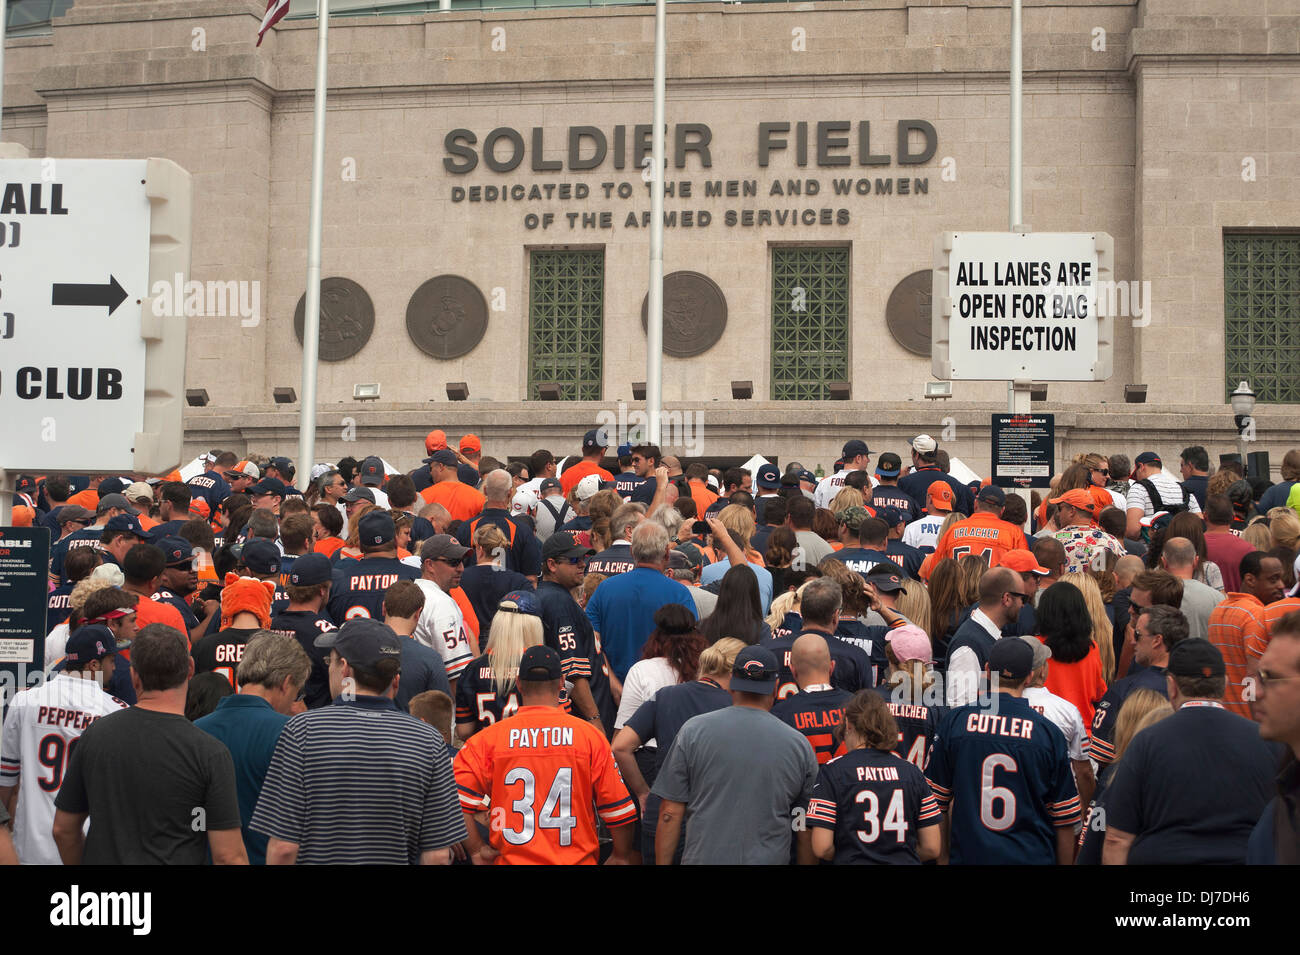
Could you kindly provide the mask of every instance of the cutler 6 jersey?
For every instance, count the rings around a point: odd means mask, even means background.
[[[0,786],[21,785],[14,825],[14,844],[21,863],[61,865],[61,859],[51,833],[55,814],[54,800],[60,789],[74,748],[85,728],[101,717],[126,708],[127,704],[105,692],[97,681],[61,672],[43,685],[17,692],[6,716],[0,736]]]

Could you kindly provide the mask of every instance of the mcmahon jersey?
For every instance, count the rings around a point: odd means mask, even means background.
[[[42,685],[17,692],[9,708],[0,737],[0,786],[21,785],[14,824],[14,844],[21,863],[61,865],[61,859],[51,833],[55,814],[54,800],[59,791],[74,747],[85,728],[99,718],[125,708],[127,704],[106,693],[96,681],[61,672]]]
[[[529,706],[472,738],[456,755],[454,769],[461,807],[466,812],[488,811],[492,820],[490,843],[499,853],[497,864],[596,864],[599,852],[596,815],[610,828],[630,823],[637,817],[637,807],[619,773],[609,743],[596,726],[551,707]]]
[[[941,811],[922,771],[891,753],[869,748],[858,748],[821,767],[809,802],[807,821],[811,827],[832,829],[835,833],[835,864],[921,864],[916,850],[918,830],[941,822]]]
[[[1080,804],[1063,734],[1049,719],[1033,709],[1027,700],[1002,692],[995,703],[988,707],[964,706],[951,710],[941,723],[925,773],[941,807],[951,812],[951,864],[1008,865],[1020,864],[1049,865],[1057,863],[1055,828],[1074,826],[1080,819]]]

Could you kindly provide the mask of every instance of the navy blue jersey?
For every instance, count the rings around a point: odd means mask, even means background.
[[[903,514],[907,523],[917,520],[922,516],[923,510],[917,500],[896,486],[879,485],[871,489],[870,498],[867,502],[872,508],[878,509],[889,506],[899,509]]]
[[[534,589],[532,581],[521,574],[489,563],[467,567],[463,570],[459,585],[469,600],[479,624],[479,632],[482,636],[482,642],[486,644],[486,636],[490,633],[491,623],[500,601],[507,594],[515,590],[530,591]]]
[[[653,477],[647,477],[639,480],[639,482],[632,490],[629,498],[631,502],[644,504],[649,508],[657,490],[657,479]]]
[[[45,632],[48,634],[55,627],[67,620],[70,614],[70,597],[74,584],[67,583],[60,586],[48,594]]]
[[[950,864],[1009,865],[1053,865],[1057,862],[1055,829],[1074,826],[1080,819],[1080,804],[1063,734],[1050,720],[1035,711],[1025,699],[1001,692],[994,703],[953,708],[941,722],[925,774],[941,807],[951,814]]]
[[[821,767],[809,802],[807,821],[811,827],[832,829],[835,833],[835,864],[889,864],[920,865],[917,848],[918,830],[940,823],[942,813],[922,771],[889,752],[859,747]]]
[[[852,693],[871,687],[871,662],[861,648],[819,631],[808,630],[761,642],[761,645],[775,655],[781,667],[776,696],[779,701],[799,692],[789,664],[793,643],[804,633],[816,633],[827,641],[834,667],[831,677],[832,686]]]
[[[521,705],[519,695],[513,678],[507,687],[499,691],[492,679],[491,658],[489,654],[484,654],[473,661],[462,670],[456,686],[455,705],[455,722],[458,727],[463,724],[472,724],[472,731],[465,738],[476,733],[490,725],[515,714]],[[561,690],[561,709],[567,713],[572,713],[571,704],[566,694]]]
[[[589,619],[566,588],[552,581],[544,580],[538,585],[537,592],[542,612],[543,642],[557,651],[561,659],[561,668],[567,680],[586,679],[607,734],[612,732],[617,710],[612,694],[609,671],[599,640]]]
[[[907,578],[918,581],[921,566],[925,559],[926,554],[917,548],[908,545],[897,539],[891,539],[887,541],[886,554],[896,563],[901,565]]]
[[[196,674],[214,671],[225,677],[234,689],[238,689],[236,678],[238,667],[248,640],[258,632],[258,628],[238,628],[230,627],[213,634],[206,635],[194,644],[191,653]]]
[[[210,514],[215,515],[220,505],[231,493],[231,487],[218,472],[209,471],[198,475],[185,482],[190,491],[191,497],[203,497],[209,505]]]
[[[1092,742],[1090,755],[1099,765],[1106,766],[1114,762],[1116,755],[1114,747],[1114,735],[1118,714],[1128,696],[1137,689],[1151,689],[1165,696],[1167,692],[1166,669],[1158,667],[1144,667],[1136,673],[1117,680],[1111,684],[1103,698],[1096,704],[1093,722],[1090,728]]]
[[[839,621],[834,635],[843,641],[859,648],[865,653],[871,664],[869,683],[863,688],[871,688],[878,684],[887,672],[888,660],[885,652],[886,638],[889,627],[877,625],[868,626],[856,618],[847,618]]]
[[[804,735],[812,746],[819,764],[825,764],[835,757],[844,753],[843,741],[837,738],[836,728],[842,725],[845,705],[852,696],[848,691],[832,688],[812,691],[803,690],[774,704],[771,713]]]
[[[168,604],[176,608],[183,618],[187,632],[192,631],[201,622],[187,602],[170,590],[164,588],[158,590],[150,596],[156,602]]]
[[[895,562],[894,558],[885,552],[873,549],[860,547],[846,547],[839,551],[835,552],[832,556],[843,563],[850,569],[865,577],[868,571],[878,564],[884,563],[901,576],[906,576],[901,564]]]
[[[611,576],[631,571],[635,566],[635,562],[632,556],[630,543],[616,543],[590,558],[586,570],[588,574],[597,573]]]
[[[777,639],[792,635],[797,635],[803,632],[803,624],[801,615],[794,612],[785,613],[779,626],[772,631],[772,638]]]
[[[394,583],[404,580],[417,580],[420,576],[419,570],[394,558],[382,557],[365,557],[360,560],[343,562],[334,570],[328,606],[329,617],[340,624],[355,617],[370,617],[377,620],[384,619],[383,606],[385,592]]]
[[[901,477],[897,488],[920,502],[928,499],[928,490],[931,484],[937,481],[943,481],[953,489],[955,509],[968,516],[972,513],[974,497],[969,487],[932,465]]]
[[[633,730],[642,741],[654,739],[656,743],[655,760],[656,773],[661,767],[677,734],[685,723],[693,717],[730,706],[733,702],[730,693],[713,680],[704,677],[698,680],[662,687],[653,698],[642,704],[624,725]]]
[[[324,614],[308,611],[285,611],[272,615],[271,629],[294,637],[307,653],[312,662],[311,672],[304,687],[304,701],[309,709],[328,705],[332,702],[328,674],[328,650],[316,647],[313,640],[321,634],[337,628]]]
[[[638,476],[632,471],[623,472],[615,476],[615,490],[625,501],[631,498],[632,493],[647,479]]]
[[[507,510],[500,508],[485,508],[480,515],[461,524],[456,533],[457,538],[463,546],[472,548],[466,556],[467,565],[475,564],[473,535],[477,528],[485,523],[497,526],[507,538],[508,544],[504,557],[504,563],[507,570],[535,577],[540,574],[541,556],[541,545],[530,523],[511,516]]]
[[[885,700],[899,728],[899,742],[894,752],[901,758],[922,770],[926,768],[938,727],[948,710],[946,706],[912,702],[912,698],[905,691],[905,684],[897,688],[887,685],[876,686],[875,690]],[[935,695],[941,697],[941,691],[936,691]]]
[[[57,579],[60,584],[66,583],[67,579],[63,572],[63,567],[68,551],[73,547],[79,547],[86,546],[91,547],[107,556],[101,541],[103,527],[87,527],[55,542],[51,548],[50,569],[50,576]]]

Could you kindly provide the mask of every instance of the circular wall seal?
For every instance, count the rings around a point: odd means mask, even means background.
[[[932,271],[927,269],[911,273],[896,285],[888,300],[886,310],[886,321],[888,329],[897,342],[908,351],[928,358],[931,354]]]
[[[340,361],[354,356],[366,345],[374,330],[375,313],[373,303],[364,288],[348,278],[329,277],[321,281],[319,359],[325,361]],[[297,305],[294,318],[294,327],[299,343],[303,342],[305,320],[306,296],[304,292]]]
[[[725,330],[727,319],[727,303],[720,287],[707,276],[693,271],[678,271],[665,276],[663,282],[663,352],[669,356],[685,358],[701,354],[717,343]],[[648,292],[643,301],[641,312],[643,331],[648,327]]]
[[[465,355],[476,347],[486,332],[488,316],[486,301],[477,286],[462,277],[442,274],[425,282],[411,295],[406,312],[406,326],[410,338],[423,352],[437,359],[451,359]]]

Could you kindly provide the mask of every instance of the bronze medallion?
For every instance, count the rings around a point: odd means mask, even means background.
[[[373,303],[364,288],[350,279],[330,276],[321,281],[319,352],[320,360],[333,362],[347,359],[357,354],[369,340],[374,330],[375,315]],[[303,342],[305,319],[306,297],[305,292],[297,304],[294,319],[294,327],[299,343]]]
[[[717,343],[725,330],[727,319],[727,304],[721,289],[708,276],[692,271],[678,271],[665,276],[663,282],[663,353],[673,357],[687,358],[701,354]],[[643,300],[641,312],[643,331],[648,327],[648,293]]]
[[[902,347],[915,354],[930,357],[931,349],[932,271],[927,269],[915,272],[906,277],[895,286],[888,300],[886,310],[886,323],[891,334]]]
[[[407,330],[411,339],[423,352],[437,359],[453,359],[467,354],[477,346],[486,332],[488,318],[487,303],[477,286],[465,279],[455,275],[442,275],[424,282],[409,299],[406,315]]]

